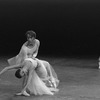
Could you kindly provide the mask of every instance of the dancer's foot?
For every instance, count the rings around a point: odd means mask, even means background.
[[[30,96],[30,94],[29,94],[25,91],[24,91],[20,93],[15,94],[19,96],[21,95],[28,96]]]
[[[28,96],[30,96],[30,94],[29,94],[25,91],[23,91],[23,95]]]
[[[19,96],[22,95],[21,91],[20,93],[18,93],[14,94]]]
[[[50,88],[50,91],[57,92],[60,90],[56,88]]]

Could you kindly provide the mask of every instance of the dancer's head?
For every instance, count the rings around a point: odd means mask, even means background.
[[[27,40],[31,42],[31,41],[35,40],[36,36],[36,33],[34,31],[30,30],[26,32],[26,34]]]
[[[24,72],[22,75],[21,73],[21,69],[19,69],[15,72],[15,76],[18,78],[22,78],[24,76]]]

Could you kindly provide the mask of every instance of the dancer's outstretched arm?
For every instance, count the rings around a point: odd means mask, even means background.
[[[9,70],[13,69],[17,69],[21,67],[23,65],[19,64],[16,64],[18,65],[14,65],[6,67],[0,72],[0,75]]]

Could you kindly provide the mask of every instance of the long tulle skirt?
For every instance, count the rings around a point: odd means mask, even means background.
[[[31,77],[30,75],[31,79],[30,83],[29,83],[27,88],[30,92],[31,94],[40,95],[46,94],[51,95],[55,94],[53,93],[58,91],[58,89],[50,87],[47,86],[45,82],[42,82],[44,81],[40,78],[39,77],[35,71],[33,71]]]

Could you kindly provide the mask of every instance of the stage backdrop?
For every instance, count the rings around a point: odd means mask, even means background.
[[[40,41],[39,55],[40,54],[45,54],[54,55],[52,54],[59,55],[66,55],[64,56],[71,55],[75,55],[73,54],[80,55],[99,55],[100,48],[99,43],[100,45],[100,27],[99,29],[100,23],[100,2],[96,0],[68,0],[33,0],[19,0],[21,1],[15,0],[1,0],[0,3],[0,54],[17,54],[19,51],[23,43],[26,41],[25,32],[29,30],[33,30],[37,33],[37,37]]]

